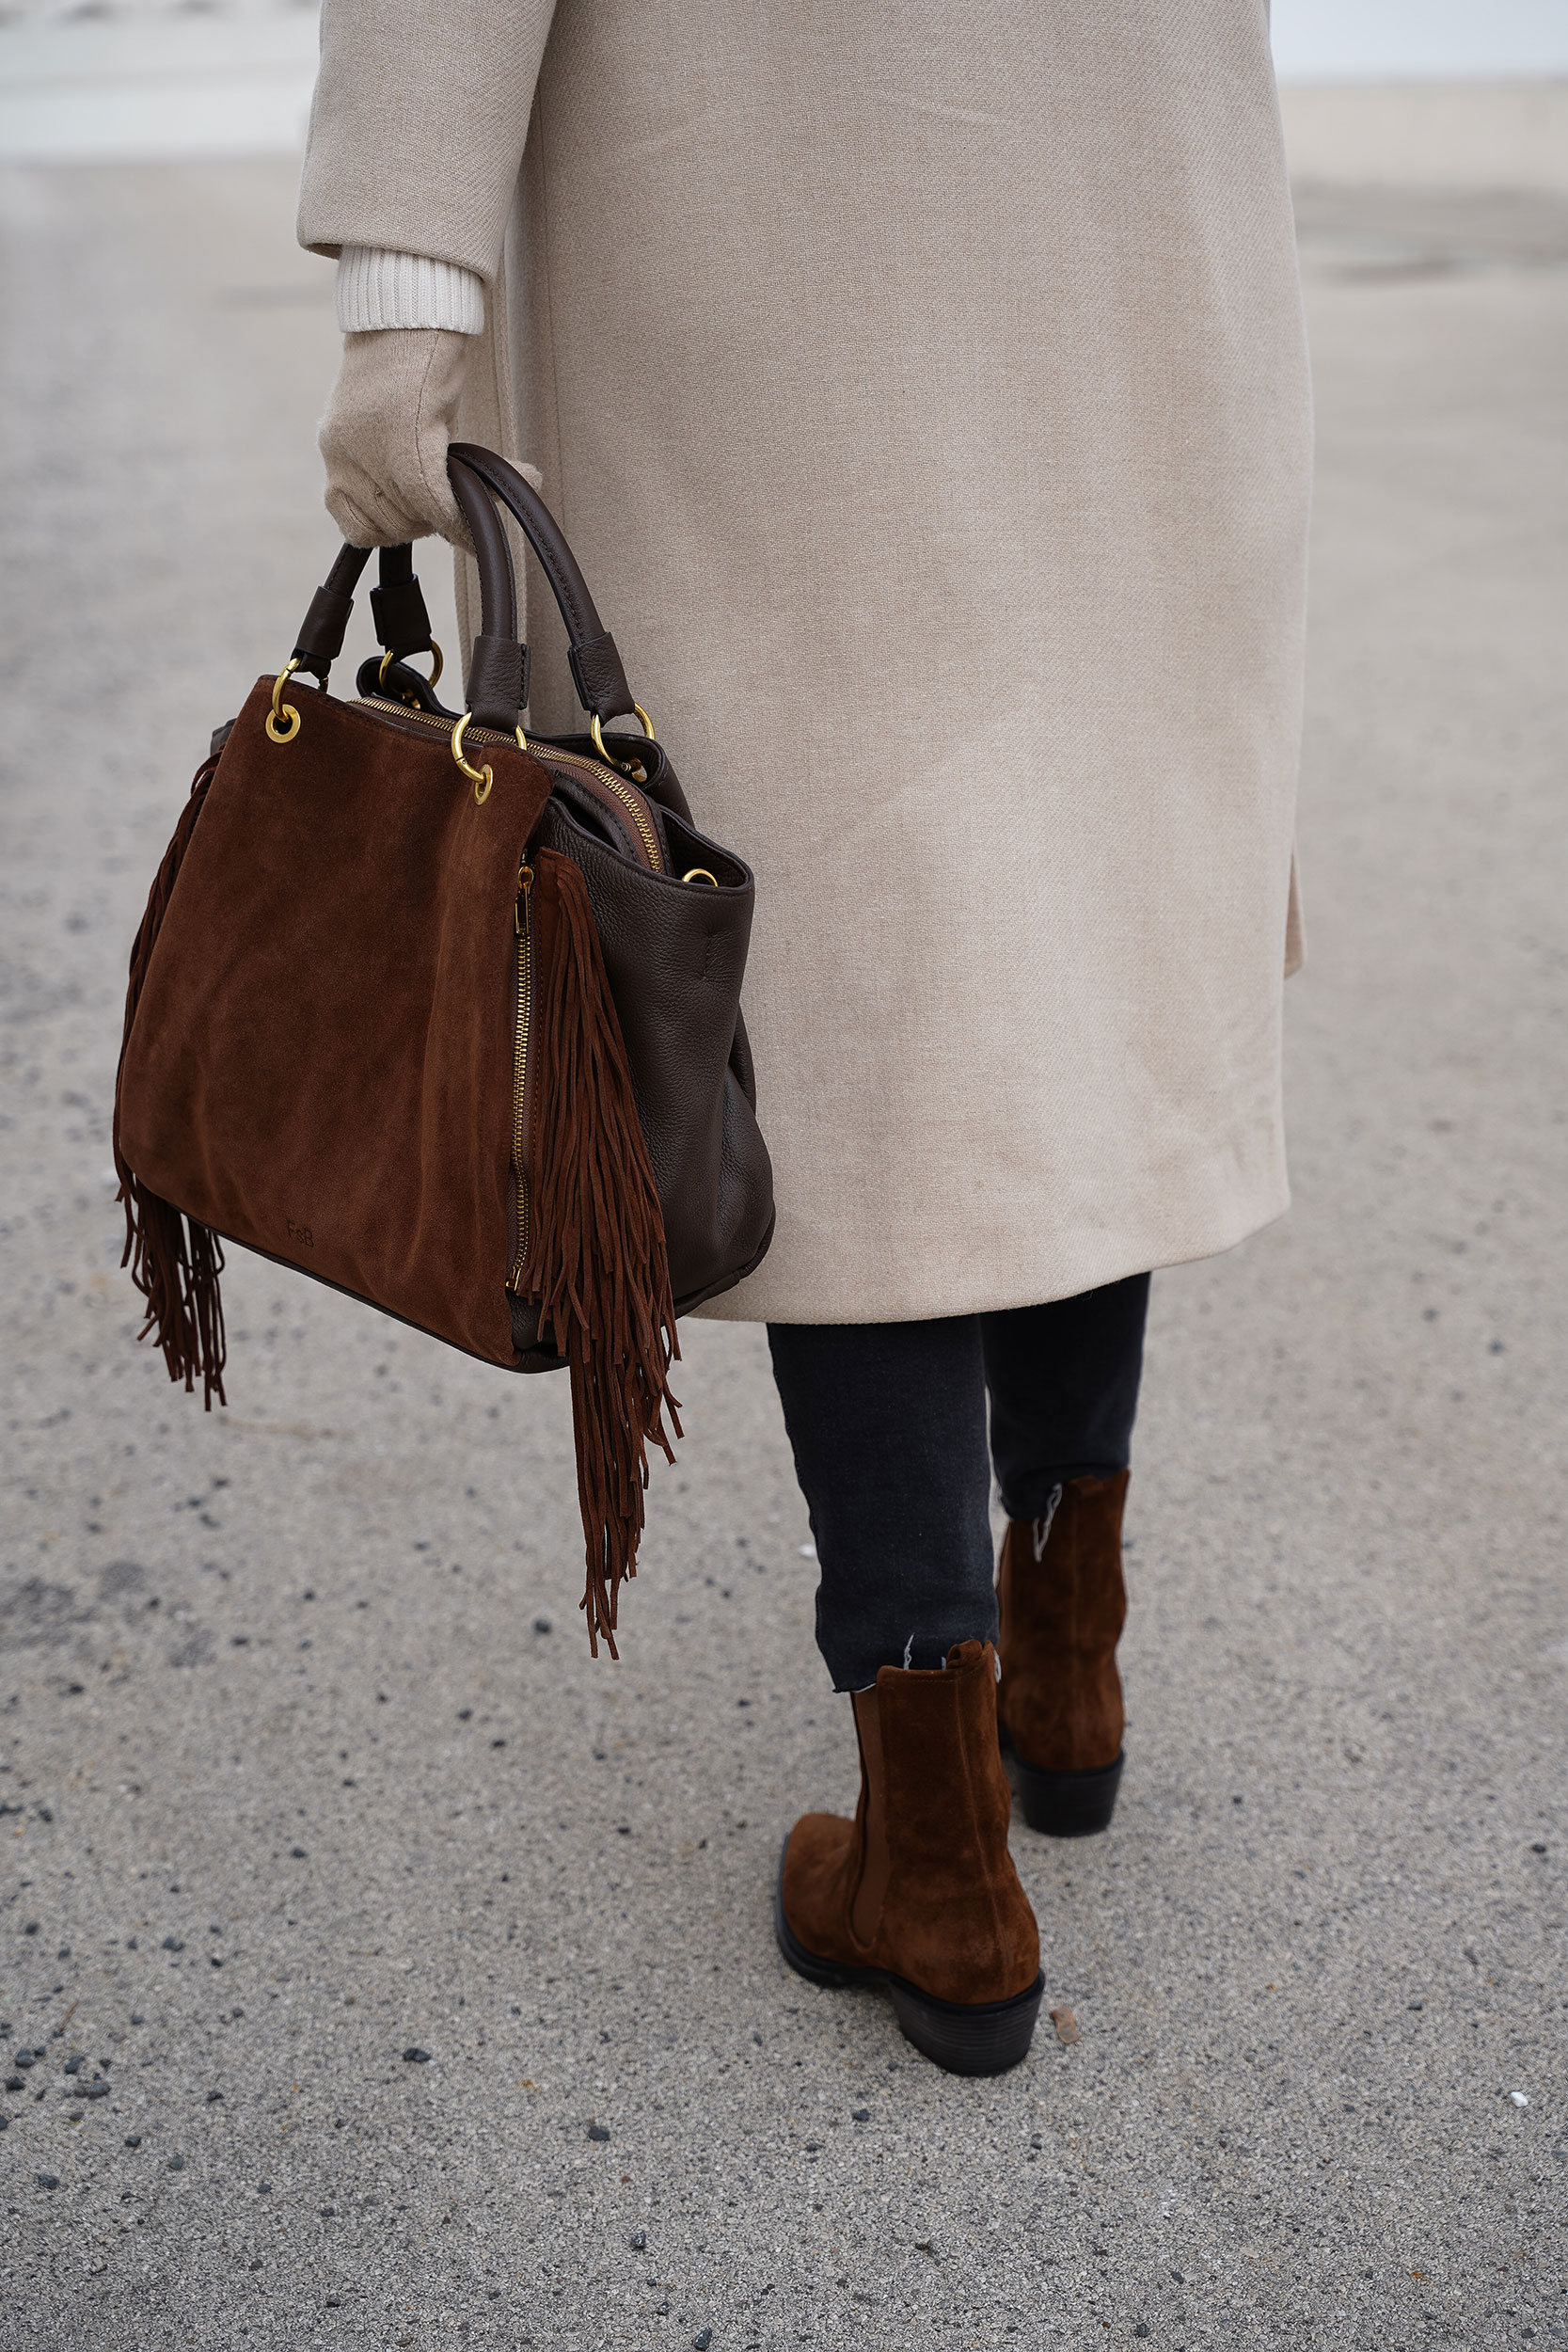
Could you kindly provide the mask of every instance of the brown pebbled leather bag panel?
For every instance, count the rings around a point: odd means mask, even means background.
[[[661,1205],[673,1295],[682,1307],[736,1280],[767,1247],[773,1217],[772,1169],[753,1108],[734,1065],[738,1012],[755,894],[751,869],[695,833],[680,827],[683,863],[701,863],[719,877],[719,888],[685,884],[675,874],[654,874],[585,833],[557,794],[546,812],[538,838],[577,864],[588,889]]]
[[[120,1146],[140,1182],[214,1230],[357,1295],[491,1362],[516,1363],[504,1285],[513,1094],[515,921],[518,866],[548,797],[549,776],[534,758],[508,746],[485,746],[495,783],[483,807],[439,737],[427,745],[293,681],[285,696],[301,713],[296,738],[279,746],[263,732],[273,681],[260,680],[228,739],[155,943],[123,1064]]]

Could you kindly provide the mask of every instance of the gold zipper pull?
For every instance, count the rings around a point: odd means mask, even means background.
[[[519,866],[517,896],[515,904],[515,932],[520,936],[523,929],[523,909],[531,890],[533,876],[531,867],[525,863]]]

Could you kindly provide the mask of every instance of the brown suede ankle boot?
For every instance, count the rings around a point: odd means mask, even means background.
[[[1122,1770],[1123,1702],[1115,1649],[1127,1614],[1121,1561],[1121,1526],[1129,1472],[1107,1478],[1082,1476],[1055,1489],[1052,1509],[1043,1520],[1010,1520],[1004,1544],[999,1577],[1001,1685],[998,1696],[999,1731],[1010,1776],[1030,1827],[1066,1837],[1104,1830],[1110,1824]]]
[[[821,1985],[886,1987],[906,2038],[939,2065],[959,2074],[997,2074],[1027,2054],[1042,1994],[1037,1926],[1007,1850],[1009,1795],[997,1747],[994,1649],[974,1641],[953,1646],[943,1670],[881,1668],[874,1687],[853,1694],[863,1784],[855,1819],[812,1813],[800,1820],[784,1843],[776,1895],[775,1926],[781,1950],[796,1972]]]

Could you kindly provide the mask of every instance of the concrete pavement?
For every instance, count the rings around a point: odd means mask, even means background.
[[[1564,1035],[1561,637],[1568,213],[1551,198],[1311,192],[1302,213],[1322,439],[1302,840],[1311,963],[1289,993],[1293,1214],[1231,1257],[1159,1278],[1131,1517],[1128,1772],[1114,1833],[1078,1846],[1013,1840],[1041,1925],[1050,1995],[1082,2028],[992,2084],[944,2078],[912,2055],[878,2002],[815,1993],[783,1970],[768,1926],[775,1851],[796,1811],[850,1798],[852,1737],[813,1651],[807,1531],[756,1329],[689,1326],[680,1468],[658,1475],[619,1669],[585,1656],[564,1391],[511,1383],[237,1251],[229,1273],[231,1409],[205,1418],[134,1342],[107,1139],[127,943],[207,732],[285,652],[330,549],[309,430],[334,364],[329,270],[294,251],[288,165],[5,171],[4,830],[0,1025],[5,1459],[0,1641],[0,2017],[21,2090],[0,2091],[0,2344],[19,2352],[130,2352],[161,2345],[633,2346],[1550,2345],[1568,2332],[1568,1971],[1564,1965]]]

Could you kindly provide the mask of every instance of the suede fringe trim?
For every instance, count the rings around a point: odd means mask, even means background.
[[[546,852],[555,900],[554,940],[542,975],[537,1018],[539,1088],[534,1126],[532,1204],[536,1243],[528,1292],[570,1365],[579,1498],[586,1542],[587,1581],[582,1604],[594,1657],[602,1634],[613,1658],[620,1582],[635,1574],[651,1438],[673,1460],[665,1411],[676,1438],[682,1434],[667,1375],[678,1349],[661,1211],[584,881],[569,859]]]
[[[150,961],[185,851],[217,764],[214,758],[200,768],[153,883],[131,955],[119,1072],[117,1075],[114,1124],[114,1157],[128,1230],[121,1265],[130,1264],[133,1281],[148,1304],[139,1340],[154,1332],[172,1380],[193,1392],[197,1374],[201,1375],[205,1408],[226,1402],[222,1377],[226,1358],[226,1337],[219,1281],[225,1257],[218,1237],[140,1184],[123,1158],[119,1139],[120,1085],[125,1054]]]

